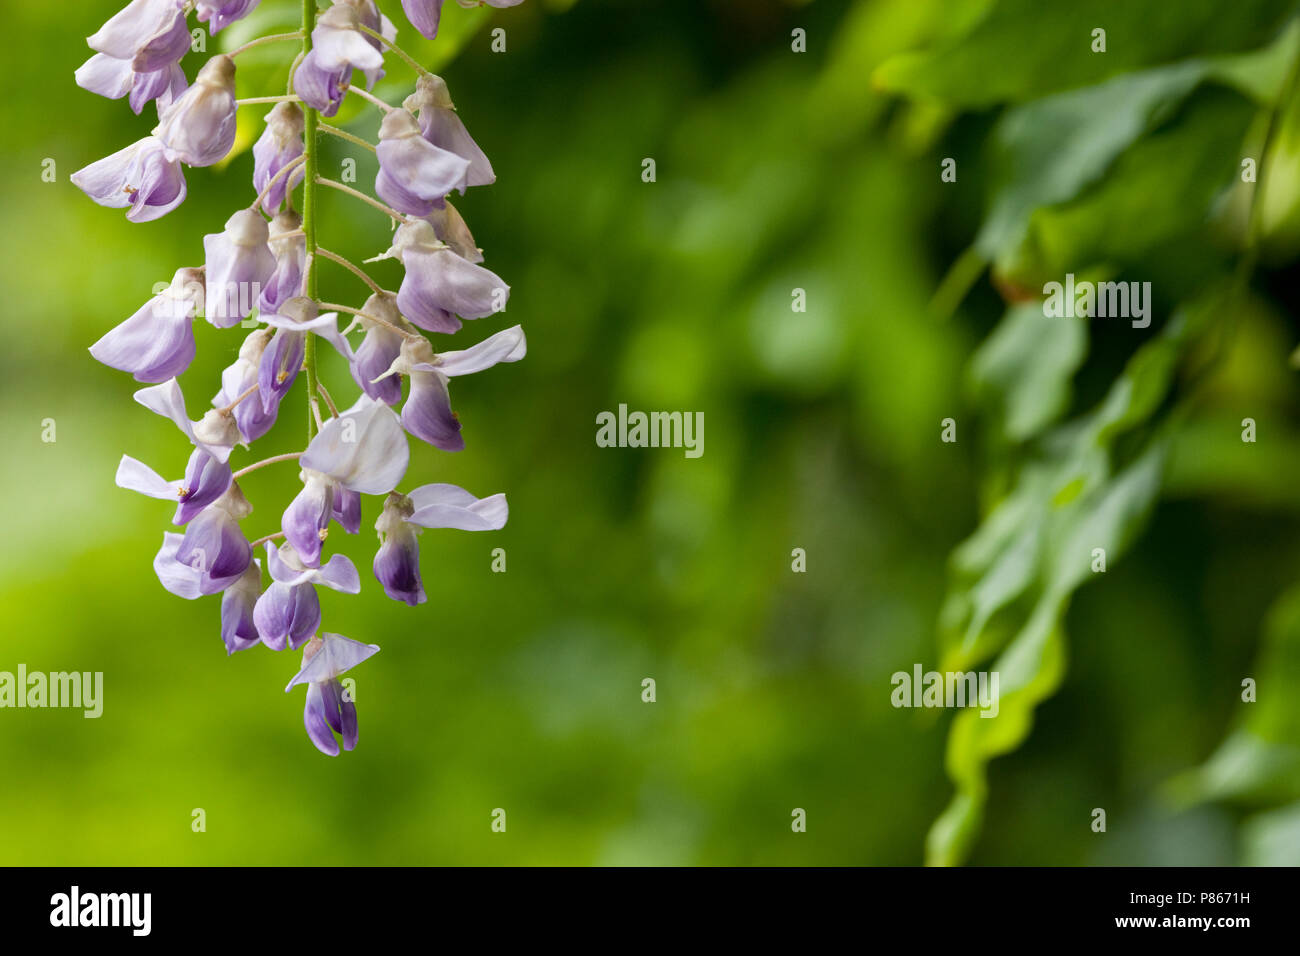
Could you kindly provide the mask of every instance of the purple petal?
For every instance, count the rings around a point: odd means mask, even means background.
[[[405,527],[399,522],[385,537],[375,556],[373,563],[373,572],[389,597],[412,606],[423,603],[426,599],[419,568],[419,555],[418,538],[413,529]]]
[[[333,512],[332,516],[344,529],[349,535],[359,533],[361,517],[361,497],[359,492],[339,487],[335,490]]]
[[[222,233],[205,235],[204,240],[207,284],[206,319],[217,328],[230,328],[249,315],[276,267],[276,259],[269,246],[269,230],[266,222],[255,210],[245,209],[234,214],[228,221]]]
[[[202,588],[202,577],[198,571],[176,560],[176,554],[184,536],[177,533],[165,532],[163,545],[155,557],[153,565],[156,574],[164,588],[171,593],[188,600],[194,600],[206,592]]]
[[[464,441],[461,435],[461,424],[451,409],[446,377],[437,372],[413,371],[410,376],[410,392],[401,414],[402,425],[414,436],[439,448],[448,451],[459,451],[464,449]]]
[[[103,336],[89,349],[93,357],[104,365],[131,373],[138,382],[159,383],[185,372],[196,353],[192,324],[197,307],[192,299],[177,299],[165,292],[146,303],[135,314]]]
[[[304,722],[309,739],[323,753],[330,756],[337,756],[340,752],[338,744],[326,718],[325,704],[319,685],[313,684],[308,687],[304,712]]]
[[[408,495],[415,511],[405,521],[426,528],[450,528],[471,531],[497,530],[505,526],[508,516],[508,508],[505,495],[500,493],[480,500],[456,485],[437,483],[418,487]]]
[[[429,40],[435,39],[438,30],[442,5],[445,0],[402,0],[403,11],[414,28]]]
[[[118,59],[102,53],[96,53],[75,71],[74,78],[79,87],[110,99],[117,99],[127,95],[132,89],[135,78],[135,74],[128,59]]]
[[[229,153],[234,143],[236,132],[235,69],[233,60],[228,55],[217,55],[208,60],[198,73],[194,85],[187,89],[162,115],[155,133],[165,146],[167,159],[178,159],[192,166],[208,166],[217,163]]]
[[[320,605],[315,589],[309,584],[293,586],[274,580],[258,599],[254,608],[254,623],[263,643],[272,650],[283,650],[287,645],[297,648],[313,634],[320,624]]]
[[[525,334],[520,326],[514,326],[497,333],[466,350],[440,353],[437,370],[450,378],[474,373],[501,363],[514,363],[525,357],[527,348]]]
[[[323,533],[328,525],[333,509],[334,483],[320,475],[305,471],[306,476],[304,487],[285,510],[282,517],[282,527],[287,541],[299,554],[303,562],[314,567],[319,561]]]
[[[249,648],[260,641],[254,618],[254,609],[261,592],[260,564],[255,560],[240,579],[223,593],[221,608],[222,638],[229,654]]]
[[[203,593],[214,593],[224,589],[245,573],[252,559],[251,547],[239,528],[238,522],[222,507],[212,506],[202,512],[189,523],[175,556],[178,562],[188,565],[200,573]]]
[[[232,473],[228,464],[219,461],[202,449],[197,448],[191,453],[179,498],[178,508],[173,520],[174,524],[185,525],[210,504],[218,500],[231,487]]]

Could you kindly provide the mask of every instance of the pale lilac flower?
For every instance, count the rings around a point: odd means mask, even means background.
[[[191,39],[180,0],[133,0],[127,6],[103,25],[87,42],[92,49],[115,59],[129,61],[135,72],[149,73],[178,61],[189,48]]]
[[[436,39],[444,0],[402,0],[403,9],[408,19],[417,30],[428,39]],[[468,9],[485,3],[496,8],[505,8],[517,5],[524,0],[458,0],[461,6]]]
[[[313,634],[319,626],[321,618],[319,599],[314,588],[318,585],[349,594],[360,593],[360,579],[356,568],[346,556],[337,553],[322,567],[308,567],[289,543],[278,548],[266,542],[267,568],[273,581],[256,601],[253,614],[254,623],[261,641],[272,650],[282,650],[287,646],[296,649]]]
[[[107,333],[88,349],[93,357],[107,366],[132,373],[137,382],[160,383],[185,371],[195,355],[195,345],[192,323],[202,305],[204,297],[203,269],[184,268],[177,271],[169,287],[145,304],[131,317]]]
[[[222,372],[222,387],[213,400],[213,405],[218,408],[228,407],[259,382],[259,369],[266,346],[271,340],[275,329],[265,328],[252,331],[242,343],[237,360]],[[275,424],[280,400],[280,395],[262,396],[259,389],[258,393],[249,396],[233,407],[233,415],[243,443],[247,444],[263,436]]]
[[[297,68],[294,75],[294,89],[307,105],[330,117],[336,113],[343,98],[345,85],[349,83],[354,69],[360,70],[365,74],[369,90],[384,74],[381,42],[357,29],[358,25],[364,26],[391,40],[397,35],[392,23],[379,12],[372,0],[340,0],[319,16],[312,34],[312,48]]]
[[[457,114],[444,80],[439,76],[429,74],[420,76],[415,93],[406,98],[403,105],[406,110],[417,114],[421,135],[430,144],[464,158],[467,162],[465,176],[457,185],[463,195],[465,187],[487,185],[495,182],[495,174],[487,157],[474,140]]]
[[[387,494],[402,480],[409,460],[409,449],[397,415],[385,405],[363,395],[352,408],[325,423],[300,458],[301,476],[304,486],[282,515],[282,527],[287,540],[308,566],[318,564],[320,547],[330,520],[335,514],[336,495],[341,491],[369,494]],[[350,518],[345,508],[339,507],[339,516]]]
[[[436,332],[455,332],[462,326],[459,317],[466,319],[481,318],[503,310],[509,294],[509,286],[497,275],[459,255],[438,239],[433,226],[424,219],[406,222],[398,228],[389,255],[398,258],[405,267],[405,275],[399,288],[397,303],[402,314],[419,327]]]
[[[159,218],[178,206],[186,197],[186,184],[179,161],[169,159],[162,143],[155,137],[149,136],[72,174],[71,181],[98,204],[111,208],[129,208],[127,219],[134,222],[144,222]]]
[[[267,223],[254,209],[242,209],[230,217],[221,233],[209,234],[204,237],[207,285],[206,319],[217,328],[228,328],[237,324],[250,313],[259,300],[263,288],[276,269],[276,258],[269,246],[269,231]]]
[[[263,288],[258,301],[259,312],[263,314],[276,313],[292,298],[300,296],[303,291],[303,281],[306,268],[306,239],[301,229],[302,220],[296,211],[286,209],[276,215],[269,228],[269,246],[276,260],[275,269]]]
[[[451,408],[448,387],[448,378],[475,373],[500,363],[516,362],[526,355],[526,340],[521,326],[515,326],[498,333],[468,349],[435,355],[428,340],[421,336],[405,340],[398,356],[386,374],[410,376],[410,390],[401,414],[402,425],[413,435],[443,450],[458,451],[464,448],[461,424]]]
[[[390,598],[414,606],[426,600],[419,568],[418,533],[425,528],[449,528],[472,531],[498,530],[506,525],[508,510],[505,494],[497,494],[480,500],[458,486],[438,483],[421,486],[406,496],[395,492],[388,494],[382,513],[375,526],[381,542],[373,563],[373,572]]]
[[[138,116],[147,102],[157,99],[159,116],[187,89],[188,84],[184,72],[176,62],[143,74],[134,70],[130,60],[120,60],[97,52],[75,72],[76,83],[82,88],[110,99],[118,99],[129,94],[129,106]]]
[[[418,336],[416,329],[401,316],[393,294],[385,292],[372,295],[360,310],[381,320],[388,326],[368,320],[365,316],[359,316],[356,321],[366,332],[361,344],[355,351],[350,367],[353,378],[368,396],[391,406],[398,404],[402,395],[400,377],[386,374],[399,356],[404,339],[409,336]]]
[[[232,413],[223,409],[211,409],[198,423],[188,419],[184,397],[178,382],[173,378],[164,383],[139,390],[133,396],[137,402],[154,412],[173,421],[192,443],[220,462],[228,461],[232,448],[241,439]]]
[[[286,196],[303,178],[302,167],[278,180],[267,190],[267,184],[288,165],[304,154],[303,138],[305,119],[301,109],[296,103],[278,103],[266,116],[266,128],[253,147],[254,165],[253,184],[259,195],[266,191],[261,207],[269,215],[275,215],[284,202]]]
[[[178,159],[190,166],[210,166],[226,157],[233,145],[236,133],[235,66],[231,56],[217,55],[208,60],[200,70],[193,85],[163,112],[154,133],[166,148],[167,159]]]
[[[321,637],[312,639],[304,649],[301,669],[286,686],[286,692],[299,683],[308,683],[304,722],[309,737],[315,746],[326,755],[335,756],[340,752],[334,733],[340,734],[344,750],[352,751],[359,737],[355,704],[337,678],[381,649],[377,645],[361,643],[333,633],[325,633]]]
[[[157,499],[178,502],[173,524],[184,526],[206,507],[219,499],[231,487],[232,473],[228,464],[218,460],[200,448],[195,448],[191,454],[184,478],[174,481],[167,481],[142,462],[124,455],[119,464],[115,479],[117,486]]]
[[[209,22],[209,31],[213,36],[226,26],[241,19],[257,7],[259,0],[197,0],[195,5],[198,22]]]
[[[380,168],[375,185],[377,195],[399,212],[414,216],[427,216],[442,204],[450,191],[464,186],[468,173],[469,161],[447,150],[431,144],[421,136],[419,126],[411,113],[403,109],[388,112],[382,121],[377,153]]]
[[[155,558],[155,569],[163,586],[174,594],[189,599],[199,596],[218,593],[236,582],[246,571],[252,559],[251,547],[239,527],[239,521],[252,510],[236,483],[232,483],[223,495],[197,515],[188,525],[183,535],[165,534],[163,547]]]
[[[287,300],[277,313],[262,314],[260,318],[276,330],[259,363],[259,392],[266,408],[277,405],[291,387],[303,363],[307,333],[313,332],[330,342],[347,360],[351,361],[351,348],[337,328],[337,313],[318,314],[318,305],[309,298],[299,296]]]
[[[249,565],[245,572],[236,582],[225,589],[222,597],[221,612],[222,636],[228,655],[253,646],[261,641],[254,620],[254,609],[261,592],[261,562],[255,558]]]

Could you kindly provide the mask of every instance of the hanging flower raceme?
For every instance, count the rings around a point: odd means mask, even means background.
[[[304,722],[310,741],[326,755],[353,749],[357,741],[356,708],[339,677],[379,648],[323,631],[320,589],[355,595],[362,587],[356,564],[327,547],[332,524],[358,534],[366,507],[378,507],[373,573],[388,597],[413,606],[427,601],[419,564],[419,533],[428,528],[497,531],[507,522],[505,495],[480,499],[452,484],[423,484],[406,495],[394,490],[409,477],[408,434],[452,452],[464,446],[448,392],[449,379],[524,358],[527,343],[517,325],[466,349],[437,352],[422,331],[455,332],[463,319],[482,319],[504,309],[510,288],[480,264],[484,256],[448,194],[494,181],[492,166],[459,119],[442,80],[423,70],[402,108],[363,92],[383,76],[386,49],[413,63],[395,44],[396,30],[372,0],[338,0],[322,12],[306,3],[301,31],[260,37],[206,60],[189,86],[179,61],[189,49],[189,12],[214,35],[258,6],[258,0],[133,0],[88,41],[94,53],[75,73],[81,87],[115,100],[125,97],[134,112],[155,101],[160,118],[153,134],[74,173],[73,182],[98,204],[123,210],[133,223],[159,218],[185,201],[185,166],[212,166],[231,154],[239,107],[269,102],[264,131],[253,147],[252,197],[222,228],[203,237],[203,266],[179,269],[130,317],[104,332],[89,349],[94,358],[147,384],[133,394],[138,403],[175,424],[189,448],[183,475],[170,480],[133,456],[120,457],[117,486],[176,506],[152,566],[164,589],[189,601],[220,594],[220,639],[227,655],[253,648],[303,649],[302,667],[286,689],[307,684]],[[376,199],[362,197],[401,223],[384,257],[398,258],[406,272],[396,292],[383,289],[363,268],[321,246],[320,188],[359,191],[321,175],[316,130],[356,143],[356,136],[318,121],[335,113],[348,91],[382,109],[377,155]],[[219,331],[241,325],[248,330],[223,346],[238,355],[224,370],[209,409],[192,421],[177,376],[194,375],[195,321],[201,316]],[[235,60],[248,47],[293,40],[309,49],[290,67],[290,94],[235,99]],[[278,529],[245,532],[256,516],[242,486],[246,473],[293,461],[302,487],[279,513]],[[298,447],[236,466],[233,459],[272,431],[292,387],[306,379],[307,437]],[[343,266],[371,289],[362,307],[321,301],[317,271],[326,262]],[[360,396],[336,405],[317,361],[322,341],[343,357]],[[406,3],[421,31],[435,30],[442,4]],[[339,312],[355,316],[347,330],[339,331]],[[355,329],[364,334],[354,349],[347,336]]]

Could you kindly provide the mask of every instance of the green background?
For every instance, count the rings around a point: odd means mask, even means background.
[[[250,152],[219,168],[187,170],[190,198],[163,220],[135,226],[70,185],[70,173],[148,133],[155,119],[78,89],[71,74],[89,54],[84,41],[119,5],[97,3],[5,3],[11,60],[0,105],[0,276],[6,300],[1,368],[0,670],[104,672],[104,716],[89,721],[73,710],[0,710],[0,864],[921,864],[928,830],[959,788],[985,790],[958,837],[931,843],[932,863],[1300,863],[1300,612],[1274,602],[1300,579],[1300,407],[1288,356],[1296,344],[1294,271],[1300,128],[1286,83],[1292,3],[1038,2],[1003,0],[783,4],[767,0],[539,3],[494,13],[447,6],[443,38],[420,43],[394,0],[380,1],[406,45],[439,70],[499,180],[457,201],[491,267],[513,286],[507,314],[467,324],[452,348],[518,322],[528,333],[528,358],[452,384],[468,447],[454,456],[415,443],[404,489],[439,480],[510,498],[510,524],[495,534],[425,531],[421,546],[427,605],[391,603],[370,574],[378,501],[366,500],[361,535],[329,537],[362,570],[361,596],[322,592],[325,628],[384,649],[356,672],[360,748],[329,760],[305,738],[295,652],[223,653],[217,597],[186,602],[163,591],[150,567],[172,509],[113,486],[122,453],[179,476],[189,448],[174,427],[131,401],[136,382],[91,360],[85,347],[134,311],[177,267],[201,264],[203,237],[252,200]],[[1106,452],[1119,472],[1159,428],[1172,448],[1155,503],[1123,527],[1128,551],[1082,582],[1062,621],[1065,667],[1006,756],[984,765],[948,712],[891,707],[891,673],[941,667],[953,649],[939,609],[983,599],[953,551],[1021,481],[1025,462],[1071,437],[1069,422],[1097,407],[1136,351],[1239,268],[1250,196],[1236,172],[1273,115],[1274,180],[1259,207],[1262,261],[1225,305],[1214,297],[1165,394]],[[1105,319],[1016,330],[1005,308],[1068,271],[1154,282],[1152,329]],[[596,447],[595,416],[618,408],[703,411],[705,453]],[[326,194],[318,231],[322,244],[359,262],[387,248],[388,224],[374,209]],[[198,357],[181,381],[197,418],[245,334],[197,323]],[[290,464],[248,477],[249,538],[272,532],[299,483]],[[240,57],[239,96],[280,94],[292,46],[271,46]],[[306,416],[300,387],[272,433],[234,463],[301,448]],[[991,655],[1023,624],[1025,596],[999,604],[978,646]],[[960,307],[936,310],[930,299],[964,248],[971,269]],[[323,297],[360,306],[365,288],[324,262]],[[365,189],[376,171],[370,154],[329,139],[322,172],[354,156]],[[256,22],[229,28],[292,26],[296,4],[264,0]],[[321,375],[342,404],[356,393],[344,366],[329,355]],[[394,57],[376,93],[397,103],[412,81]],[[348,107],[338,122],[373,139],[376,114]],[[1190,89],[1158,68],[1214,61]],[[267,108],[241,109],[247,146]],[[1090,52],[1092,27],[1108,27],[1108,52]],[[371,272],[394,288],[401,269],[388,261]],[[1242,418],[1258,421],[1258,443],[1240,442]],[[1244,677],[1259,680],[1257,704],[1240,701]],[[506,549],[508,572],[491,573],[491,549]],[[507,52],[490,51],[493,26],[506,27]],[[942,158],[957,159],[957,182],[940,181]],[[490,832],[493,808],[506,809],[507,833]],[[791,832],[792,809],[807,810],[807,833]],[[807,550],[807,573],[791,572],[793,548]],[[957,420],[958,442],[939,441],[946,417]],[[1107,810],[1107,833],[1092,832],[1093,808]],[[807,312],[791,312],[792,289],[806,290]],[[1115,77],[1138,76],[1140,89],[1105,87]],[[642,182],[642,159],[656,159],[656,182]],[[1196,356],[1222,341],[1200,376]]]

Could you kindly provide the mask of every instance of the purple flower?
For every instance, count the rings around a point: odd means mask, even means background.
[[[350,362],[352,356],[350,346],[337,329],[337,313],[318,314],[318,305],[309,298],[299,296],[287,300],[277,313],[266,313],[261,315],[262,320],[277,330],[259,361],[259,391],[265,408],[276,407],[291,387],[303,363],[306,337],[309,332],[314,332],[331,343]]]
[[[321,752],[331,756],[339,755],[339,746],[333,734],[341,735],[344,749],[351,751],[359,739],[355,704],[338,680],[339,676],[380,650],[377,645],[361,643],[333,633],[325,633],[319,638],[313,638],[304,649],[302,667],[285,688],[287,692],[298,683],[308,683],[304,722],[309,738]]]
[[[426,220],[415,220],[398,227],[389,254],[399,259],[405,267],[405,275],[398,292],[397,303],[402,314],[419,327],[436,332],[455,332],[462,326],[458,317],[476,319],[504,310],[510,288],[497,275],[459,255],[438,239],[433,226]]]
[[[427,216],[443,203],[447,193],[456,188],[463,188],[468,174],[469,162],[456,154],[431,144],[421,136],[419,126],[411,113],[403,109],[388,112],[382,121],[377,153],[380,168],[375,185],[377,195],[398,211],[413,216]]]
[[[168,158],[163,144],[155,137],[149,136],[72,174],[71,181],[98,204],[111,208],[129,208],[127,219],[134,222],[146,222],[161,217],[182,203],[186,195],[186,182],[179,162]]]
[[[428,39],[435,39],[438,31],[441,11],[445,0],[402,0],[403,9],[408,19],[417,30]],[[485,4],[498,8],[513,7],[524,0],[480,0],[476,3],[471,0],[459,0],[461,6],[468,8]]]
[[[154,134],[165,145],[168,159],[177,159],[191,166],[209,166],[226,157],[233,145],[236,133],[235,67],[233,59],[226,55],[217,55],[208,60],[200,70],[193,85],[163,112]]]
[[[384,404],[363,395],[351,409],[325,423],[306,449],[300,460],[303,489],[284,512],[281,525],[287,539],[308,566],[319,562],[321,544],[329,522],[336,512],[336,495],[341,491],[369,494],[384,494],[392,490],[404,476],[409,459],[409,449],[397,415]],[[339,515],[350,518],[344,507],[339,507]]]
[[[259,0],[198,0],[195,4],[198,22],[210,22],[209,30],[212,35],[219,33],[225,26],[242,18],[258,6]]]
[[[345,85],[350,78],[351,70],[329,71],[320,66],[318,53],[312,49],[295,69],[293,81],[295,93],[309,106],[317,110],[325,117],[332,117],[337,113],[345,94]]]
[[[264,287],[276,269],[277,261],[269,246],[269,230],[266,222],[254,209],[241,209],[228,220],[222,233],[206,235],[203,241],[206,261],[207,295],[205,318],[217,328],[230,328],[246,318],[257,303]]]
[[[266,191],[267,184],[288,165],[304,154],[303,136],[305,120],[302,110],[296,103],[278,103],[266,116],[266,130],[253,146],[254,166],[253,184],[259,195]],[[275,182],[262,201],[262,207],[267,215],[275,215],[287,195],[303,178],[302,168]]]
[[[132,316],[99,339],[89,350],[94,358],[107,366],[132,373],[137,382],[158,383],[181,374],[189,365],[196,353],[192,323],[204,299],[203,269],[184,268],[177,271],[169,287],[156,295]]]
[[[157,99],[159,116],[186,90],[188,84],[184,73],[178,64],[172,63],[152,72],[142,73],[134,71],[130,60],[120,60],[97,52],[76,71],[75,78],[78,85],[87,90],[111,99],[118,99],[129,94],[129,107],[138,115],[149,101]]]
[[[356,568],[346,556],[336,553],[322,568],[307,567],[291,545],[286,543],[278,549],[266,542],[267,567],[273,581],[256,601],[253,614],[255,626],[263,643],[273,650],[283,650],[287,645],[296,649],[315,632],[320,623],[320,605],[314,586],[322,585],[344,593],[359,594],[360,580]]]
[[[178,61],[189,48],[191,40],[181,2],[177,0],[134,0],[103,25],[87,42],[92,49],[118,60],[129,61],[133,70],[140,73],[150,73]]]
[[[495,182],[495,175],[487,157],[472,138],[457,114],[446,85],[441,77],[427,73],[417,80],[416,92],[407,97],[403,104],[406,110],[418,114],[420,132],[424,139],[431,144],[465,159],[468,164],[464,178],[457,185],[463,195],[465,187],[487,185]]]
[[[392,293],[383,292],[372,295],[360,311],[386,322],[391,328],[369,320],[364,316],[359,316],[356,321],[367,331],[360,346],[356,349],[350,367],[353,378],[368,396],[391,406],[401,401],[401,387],[400,378],[386,374],[398,357],[405,337],[418,334],[415,328],[401,316]]]
[[[142,462],[124,455],[119,464],[115,479],[117,486],[157,499],[175,501],[179,503],[172,523],[183,526],[187,524],[206,507],[219,499],[231,487],[232,473],[227,463],[219,461],[202,449],[196,448],[191,454],[183,479],[168,482]]]
[[[222,372],[222,387],[213,400],[213,405],[218,408],[228,407],[253,386],[258,384],[260,363],[266,347],[274,333],[274,329],[257,329],[248,335],[242,345],[237,360]],[[263,436],[274,425],[278,412],[280,397],[275,394],[268,399],[260,394],[252,395],[235,405],[232,413],[243,442],[247,444]]]
[[[480,500],[460,487],[449,484],[429,484],[416,489],[408,495],[390,492],[375,527],[382,543],[373,561],[373,570],[389,597],[413,606],[426,600],[419,569],[418,533],[424,528],[452,528],[471,531],[497,530],[504,527],[509,514],[505,495],[497,494]]]
[[[299,65],[294,75],[294,89],[307,105],[330,117],[336,113],[354,69],[360,69],[366,76],[368,90],[384,75],[381,41],[359,31],[358,26],[365,26],[391,40],[395,38],[396,30],[392,23],[378,11],[372,0],[340,0],[320,15],[312,34],[312,49]]]
[[[195,446],[205,451],[219,462],[226,462],[235,443],[241,439],[232,413],[221,409],[211,409],[198,423],[188,419],[183,394],[177,381],[173,378],[164,383],[139,390],[133,396],[137,402],[154,412],[173,421]]]
[[[366,74],[368,90],[384,75],[381,41],[360,31],[361,26],[378,33],[390,40],[395,39],[396,30],[393,24],[379,12],[373,0],[339,0],[319,16],[312,34],[312,49],[317,52],[319,68],[329,72],[359,70]]]
[[[246,571],[252,559],[251,547],[239,528],[239,521],[253,510],[236,484],[232,483],[223,495],[197,515],[188,525],[183,535],[165,533],[163,546],[155,558],[154,566],[160,581],[168,591],[188,599],[220,592],[236,582]]]
[[[302,219],[295,211],[287,209],[276,215],[269,228],[269,246],[276,260],[276,267],[262,291],[258,301],[259,312],[263,314],[277,313],[287,301],[302,294],[306,263],[306,239],[301,229]]]
[[[474,373],[498,364],[518,361],[526,355],[526,340],[520,325],[499,332],[469,349],[435,355],[429,342],[422,336],[405,340],[398,357],[388,371],[389,375],[401,374],[410,376],[410,390],[401,414],[402,425],[413,435],[445,451],[458,451],[464,448],[460,422],[451,409],[448,387],[448,378]]]
[[[221,606],[222,638],[229,655],[256,645],[261,640],[253,616],[256,603],[261,593],[261,566],[259,560],[254,559],[241,577],[224,591]]]

